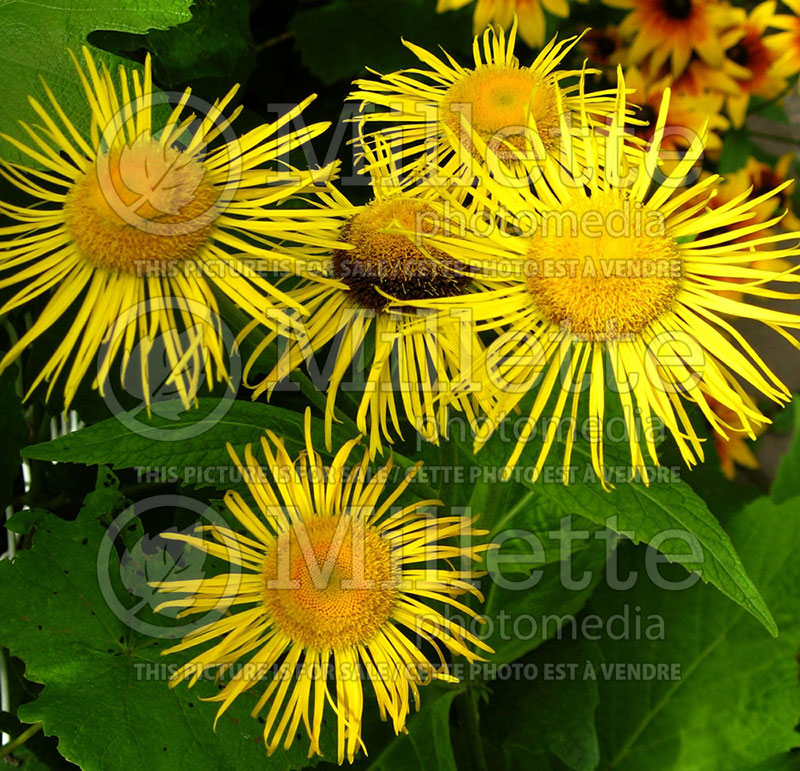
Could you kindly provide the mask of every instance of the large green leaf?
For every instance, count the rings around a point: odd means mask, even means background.
[[[246,0],[194,0],[191,9],[191,20],[166,30],[155,29],[144,35],[99,32],[92,36],[92,41],[106,50],[129,54],[144,48],[152,54],[155,80],[164,87],[178,88],[190,83],[194,93],[198,93],[198,82],[201,86],[200,95],[206,97],[203,80],[207,78],[224,80],[223,88],[227,89],[235,82],[244,82],[255,65],[255,48],[250,26],[250,2]]]
[[[607,539],[593,538],[565,543],[559,537],[563,512],[538,492],[533,495],[524,495],[525,489],[520,487],[521,504],[513,516],[504,518],[495,525],[489,537],[499,547],[485,556],[489,575],[486,581],[485,603],[482,611],[491,626],[485,631],[486,641],[496,650],[491,659],[494,663],[512,662],[547,640],[561,633],[562,627],[569,626],[589,598],[602,577],[607,555]],[[576,530],[581,527],[582,520],[578,516],[572,524]],[[491,521],[493,511],[490,506],[487,510]],[[587,531],[594,535],[597,529],[591,528]]]
[[[520,474],[520,482],[540,493],[538,500],[547,501],[567,514],[578,515],[600,526],[624,534],[633,541],[655,544],[659,551],[672,561],[679,562],[688,570],[695,570],[705,582],[711,583],[754,615],[774,634],[778,631],[769,610],[747,574],[728,536],[703,500],[670,468],[655,469],[655,477],[648,486],[638,478],[628,482],[618,482],[613,490],[605,491],[592,471],[589,446],[578,439],[573,450],[572,463],[577,468],[575,481],[567,486],[547,477],[547,468],[552,472],[560,463],[559,453],[564,449],[556,447],[542,477],[531,483],[529,474]],[[509,444],[493,439],[478,453],[477,460],[490,468],[502,467],[510,451]],[[629,468],[628,444],[618,442],[606,442],[605,462],[612,470]],[[539,440],[533,440],[526,446],[518,465],[523,468],[533,466],[540,450]],[[691,553],[694,546],[697,554]]]
[[[39,78],[43,77],[53,90],[70,119],[80,128],[88,129],[89,109],[67,49],[78,51],[87,44],[87,36],[94,30],[116,30],[126,32],[143,33],[153,28],[163,29],[189,20],[191,0],[116,0],[112,3],[95,0],[62,0],[58,3],[33,0],[26,2],[9,0],[0,4],[0,80],[3,84],[3,109],[0,115],[0,130],[17,138],[25,136],[16,121],[20,119],[33,120],[35,116],[27,101],[30,94],[41,98],[43,94]],[[0,155],[8,160],[20,160],[25,157],[4,141],[0,147]],[[123,60],[90,46],[98,59],[114,68]]]
[[[366,67],[385,72],[409,66],[418,66],[418,61],[402,44],[402,38],[435,51],[440,45],[452,53],[459,49],[469,49],[471,20],[468,14],[436,14],[434,3],[424,0],[394,0],[388,3],[383,0],[334,0],[334,2],[298,12],[291,23],[303,63],[325,84],[367,74]],[[335,40],[335,54],[331,47]]]
[[[482,713],[482,723],[485,727],[486,740],[499,752],[497,767],[510,771],[517,767],[517,759],[548,753],[555,756],[568,767],[577,771],[593,771],[599,763],[600,751],[595,726],[595,713],[600,700],[597,682],[572,675],[579,672],[587,656],[596,659],[597,653],[589,643],[567,641],[556,644],[550,643],[517,662],[520,676],[490,684],[491,698]],[[553,655],[557,650],[561,667],[548,671],[546,667],[553,664]]]
[[[159,403],[157,412],[148,416],[141,410],[121,414],[51,441],[25,448],[24,455],[30,459],[91,464],[107,464],[115,468],[173,466],[178,468],[207,467],[231,464],[225,445],[228,441],[237,448],[247,442],[257,442],[268,428],[284,440],[290,453],[295,454],[304,448],[303,431],[304,414],[266,404],[232,399],[223,400],[204,397],[199,399],[197,408],[185,410],[178,400]],[[321,450],[324,445],[321,421],[314,417],[312,428],[315,442]],[[337,440],[352,439],[358,432],[349,432],[344,438],[337,430]]]
[[[359,764],[359,768],[372,771],[457,771],[450,734],[450,714],[454,698],[463,692],[460,688],[450,688],[443,690],[429,687],[422,692],[422,706],[419,712],[410,718],[408,724],[408,733],[401,734],[393,738],[381,749],[372,753]],[[374,742],[370,742],[368,746],[373,746]]]
[[[261,724],[248,714],[256,695],[238,700],[212,731],[215,706],[200,699],[216,692],[213,682],[201,682],[192,690],[183,685],[170,690],[167,684],[168,662],[159,656],[169,642],[135,633],[110,610],[101,591],[97,566],[97,552],[107,532],[97,518],[112,513],[109,504],[115,499],[105,488],[89,499],[74,523],[49,515],[40,522],[31,549],[20,552],[13,562],[0,562],[0,599],[4,611],[0,619],[0,642],[26,663],[26,678],[45,685],[38,698],[20,708],[19,717],[25,722],[43,722],[45,733],[58,735],[60,753],[86,770],[127,768],[168,769],[200,768],[231,769],[249,768],[286,769],[307,765],[304,742],[297,741],[289,752],[280,749],[269,759],[261,741]]]
[[[797,641],[800,637],[800,605],[796,593],[800,568],[795,556],[800,545],[800,509],[794,504],[778,506],[763,498],[732,518],[730,532],[749,570],[776,613],[782,632],[777,639],[770,638],[742,609],[733,609],[722,596],[700,583],[683,592],[655,586],[642,560],[645,551],[627,544],[621,547],[621,575],[638,570],[637,584],[624,592],[604,585],[596,590],[579,622],[583,633],[548,643],[519,661],[520,677],[491,684],[492,696],[484,715],[488,739],[501,755],[497,767],[511,769],[519,758],[549,752],[567,767],[582,771],[603,768],[637,771],[745,771],[769,771],[794,767],[788,752],[800,743],[795,727],[800,716],[800,685],[797,680]],[[676,565],[660,567],[662,578],[678,582],[686,577]],[[595,713],[597,730],[591,725]]]
[[[765,498],[751,504],[729,523],[730,534],[748,569],[774,611],[782,633],[776,640],[769,637],[744,612],[732,608],[718,595],[700,584],[686,591],[657,590],[644,576],[640,550],[630,554],[627,567],[640,570],[640,579],[632,591],[621,593],[604,588],[595,593],[588,608],[605,621],[630,609],[663,619],[664,636],[637,635],[631,625],[625,639],[614,639],[607,633],[599,643],[600,655],[595,659],[601,705],[597,720],[605,766],[640,771],[712,771],[755,768],[800,744],[800,736],[794,731],[800,717],[800,688],[797,665],[800,616],[797,587],[800,582],[800,508],[796,499],[780,506]],[[679,668],[664,678],[636,679],[637,666],[650,665]],[[673,566],[665,566],[664,575],[674,580],[680,577]]]
[[[792,444],[789,450],[781,459],[774,482],[771,489],[771,495],[778,504],[800,495],[800,398],[796,397],[792,405],[794,419]]]
[[[233,486],[238,480],[225,444],[230,442],[240,454],[245,444],[259,442],[267,428],[284,440],[286,448],[294,458],[304,447],[304,414],[273,405],[240,400],[225,400],[205,397],[198,400],[198,408],[184,410],[178,401],[159,403],[159,413],[149,417],[139,410],[102,421],[55,440],[25,448],[24,456],[32,459],[89,464],[106,464],[115,469],[136,468],[142,474],[153,473],[190,487],[213,487],[223,490]],[[359,434],[356,428],[350,421],[333,426],[332,451]],[[312,421],[312,436],[315,448],[326,455],[322,419],[314,417]],[[396,453],[392,456],[400,468],[409,468],[414,462]],[[420,484],[416,487],[427,495],[430,491]]]
[[[147,35],[147,47],[153,52],[158,74],[163,74],[164,82],[172,86],[206,77],[223,76],[228,79],[242,80],[253,65],[254,45],[250,29],[250,3],[246,0],[228,0],[221,4],[212,0],[195,0],[192,9],[192,20],[166,32],[157,29]]]

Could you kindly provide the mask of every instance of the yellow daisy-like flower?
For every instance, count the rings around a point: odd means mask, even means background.
[[[623,62],[625,55],[625,48],[615,26],[597,29],[586,29],[580,40],[580,47],[590,62],[606,67],[615,67]]]
[[[788,402],[790,393],[731,322],[730,317],[759,321],[799,346],[788,330],[800,329],[800,314],[755,305],[751,299],[794,300],[797,294],[766,288],[767,282],[799,283],[793,269],[784,273],[752,268],[753,249],[771,243],[773,259],[798,256],[797,233],[760,235],[747,242],[740,237],[766,230],[781,218],[748,225],[755,208],[780,193],[780,188],[750,199],[744,194],[715,209],[707,207],[718,178],[715,174],[682,188],[696,157],[692,151],[665,176],[657,163],[670,99],[666,90],[651,147],[631,175],[619,172],[620,144],[625,128],[623,96],[611,127],[588,127],[586,149],[590,169],[573,168],[571,180],[560,165],[549,161],[533,191],[497,188],[495,194],[509,212],[537,212],[539,226],[531,232],[512,235],[501,230],[481,236],[467,234],[443,241],[441,247],[457,259],[495,273],[495,290],[432,302],[444,313],[460,306],[471,309],[477,326],[502,327],[505,331],[487,349],[481,375],[494,391],[493,403],[488,404],[485,428],[476,439],[480,447],[527,393],[531,393],[528,418],[505,470],[507,476],[534,432],[543,440],[535,466],[540,470],[554,442],[562,418],[574,423],[580,406],[588,407],[588,430],[594,469],[603,476],[603,426],[609,398],[621,407],[628,429],[632,469],[647,478],[645,455],[658,464],[654,435],[658,421],[668,428],[688,464],[703,458],[703,449],[684,408],[684,401],[695,402],[718,433],[743,430],[750,436],[767,420],[746,397],[739,379],[778,403]],[[724,422],[708,405],[709,396],[737,416],[736,427]],[[732,279],[740,279],[741,302],[720,296]],[[569,429],[564,448],[564,466],[569,465],[575,433]]]
[[[709,131],[705,149],[711,152],[720,151],[722,143],[718,133],[729,128],[729,123],[720,113],[723,101],[722,96],[706,92],[700,95],[685,93],[671,87],[673,79],[668,75],[654,81],[645,78],[635,66],[625,72],[625,82],[629,87],[628,102],[640,108],[633,114],[642,125],[635,126],[635,134],[647,142],[652,140],[664,92],[670,87],[672,95],[669,101],[669,110],[666,120],[667,130],[661,142],[662,150],[683,152],[693,144],[696,136],[705,128]]]
[[[492,650],[462,625],[480,617],[458,598],[470,594],[482,600],[471,565],[488,547],[473,540],[487,531],[475,530],[467,517],[426,515],[424,509],[442,504],[426,500],[401,507],[394,505],[420,466],[390,493],[386,489],[392,461],[370,476],[366,456],[351,469],[347,465],[358,438],[343,445],[327,469],[311,443],[310,412],[306,412],[306,451],[293,461],[281,440],[268,430],[260,445],[273,481],[267,477],[249,444],[241,461],[229,444],[230,455],[242,473],[259,511],[254,512],[238,492],[228,491],[225,504],[248,534],[207,526],[208,538],[167,532],[162,537],[185,542],[237,567],[229,573],[198,580],[175,580],[152,584],[164,592],[188,594],[158,606],[183,608],[182,616],[235,606],[248,606],[194,631],[165,654],[213,643],[174,673],[171,687],[187,678],[192,686],[208,670],[224,671],[241,665],[211,700],[220,702],[217,720],[240,694],[264,681],[266,686],[252,713],[254,717],[268,706],[263,739],[269,753],[292,744],[302,721],[310,738],[309,756],[320,753],[321,727],[326,701],[337,715],[339,764],[362,748],[363,678],[370,679],[382,720],[390,719],[396,733],[403,731],[413,701],[419,709],[419,686],[434,678],[453,682],[444,650],[472,661],[481,660],[471,647]],[[461,624],[447,617],[447,607],[459,612]],[[426,643],[426,653],[420,651],[418,639]]]
[[[726,57],[721,68],[712,67],[699,58],[693,57],[681,76],[673,81],[672,90],[693,97],[701,97],[712,96],[720,103],[715,108],[714,112],[720,112],[724,106],[725,96],[735,96],[740,93],[739,82],[749,76],[749,72]],[[664,66],[660,72],[659,77],[671,76],[669,68]]]
[[[0,212],[16,223],[0,229],[0,287],[19,287],[0,310],[1,315],[50,295],[41,313],[0,361],[1,372],[49,328],[63,324],[62,339],[29,391],[49,380],[48,397],[60,375],[65,372],[64,407],[68,407],[87,371],[97,362],[92,386],[102,393],[112,365],[121,351],[123,377],[132,358],[137,363],[145,400],[149,400],[148,357],[156,339],[163,338],[172,381],[187,407],[196,394],[202,373],[210,384],[227,378],[225,352],[214,290],[221,292],[253,318],[262,318],[266,307],[297,307],[293,301],[265,280],[238,253],[273,254],[266,237],[281,237],[283,225],[270,220],[268,205],[331,177],[332,167],[310,173],[267,165],[326,129],[326,123],[287,133],[286,126],[300,114],[305,102],[277,121],[236,138],[223,114],[236,88],[199,118],[185,109],[195,104],[188,90],[174,106],[153,89],[149,56],[142,74],[120,68],[118,84],[105,66],[98,68],[87,48],[82,63],[73,57],[92,116],[88,136],[78,130],[45,83],[49,105],[30,99],[41,124],[22,124],[29,141],[2,136],[38,166],[0,163],[0,173],[36,201],[25,207],[0,202]],[[169,108],[164,126],[153,125],[154,108]]]
[[[326,435],[329,445],[336,398],[342,389],[355,390],[348,378],[363,379],[357,415],[358,429],[368,435],[371,453],[381,452],[382,442],[400,434],[399,411],[426,440],[434,442],[447,433],[448,407],[451,403],[473,420],[474,412],[469,395],[461,393],[453,403],[450,383],[468,369],[483,349],[478,337],[456,319],[441,320],[434,314],[409,307],[416,300],[462,294],[479,285],[480,278],[430,244],[427,236],[440,227],[440,219],[431,206],[430,198],[414,189],[415,196],[392,183],[396,173],[391,154],[380,141],[375,148],[364,147],[371,172],[374,199],[366,205],[354,205],[335,187],[317,195],[318,207],[304,211],[308,223],[291,237],[306,250],[295,269],[303,278],[287,292],[291,300],[309,313],[301,325],[269,333],[257,345],[244,370],[247,380],[257,368],[261,356],[282,333],[285,346],[276,365],[254,388],[253,399],[272,390],[305,361],[310,362],[331,342],[332,366],[322,366],[327,392]],[[243,337],[259,327],[256,321],[244,330]],[[309,268],[306,259],[316,251]],[[434,194],[427,186],[422,193]]]
[[[729,205],[733,201],[746,197],[763,199],[764,194],[779,188],[781,193],[766,198],[752,210],[745,224],[766,223],[777,214],[784,214],[780,224],[784,230],[792,229],[786,209],[790,201],[790,192],[795,181],[789,178],[790,167],[793,160],[793,153],[786,153],[772,167],[751,157],[742,169],[726,174],[715,186],[715,196],[709,200],[702,193],[694,200],[687,202],[686,207],[702,202],[709,210]],[[767,223],[762,230],[751,230],[741,233],[738,223],[732,223],[726,228],[720,228],[718,232],[728,231],[732,239],[741,241],[753,250],[752,259],[748,267],[782,273],[790,269],[792,265],[788,260],[772,258],[771,253],[775,243],[763,237],[775,234]],[[719,292],[724,297],[741,300],[742,296],[734,285],[748,282],[747,276],[734,276],[729,279],[732,288]]]
[[[745,70],[742,76],[736,78],[738,89],[736,93],[727,95],[727,109],[734,127],[741,127],[744,123],[751,96],[757,96],[767,100],[776,98],[784,91],[786,84],[783,66],[778,66],[779,52],[772,47],[766,32],[768,28],[775,26],[775,0],[767,0],[754,8],[742,23],[725,32],[721,37],[726,50],[726,58]]]
[[[777,68],[785,78],[800,73],[800,0],[781,0],[784,4],[790,8],[793,13],[777,15],[772,20],[772,26],[783,31],[768,37],[767,43],[779,56]]]
[[[780,187],[781,191],[779,196],[766,199],[758,206],[753,208],[753,216],[750,222],[764,222],[774,215],[777,210],[789,206],[791,191],[795,181],[791,175],[791,166],[794,159],[794,153],[785,153],[772,166],[750,156],[742,168],[724,175],[724,180],[716,187],[717,195],[708,204],[715,207],[728,202],[742,195],[749,195],[754,198]]]
[[[378,80],[356,80],[356,89],[348,98],[361,101],[361,108],[381,107],[383,111],[370,110],[358,116],[363,128],[376,123],[388,124],[380,133],[398,160],[418,159],[413,174],[425,173],[444,186],[458,183],[469,185],[486,170],[497,172],[496,158],[505,164],[539,157],[539,145],[547,152],[560,151],[562,128],[579,108],[599,116],[613,111],[613,98],[607,90],[579,97],[580,82],[565,85],[564,80],[584,75],[585,71],[557,69],[578,40],[574,37],[558,42],[554,39],[545,46],[529,67],[521,66],[514,52],[517,26],[515,22],[508,37],[502,31],[488,29],[473,41],[474,67],[464,68],[448,55],[446,61],[411,43],[404,43],[429,69],[410,69],[384,75]]]
[[[505,30],[512,26],[516,17],[519,24],[519,35],[526,44],[534,48],[542,47],[545,39],[546,23],[543,8],[559,18],[567,18],[570,10],[568,0],[477,0],[474,11],[473,24],[475,35],[492,23]],[[437,12],[461,9],[473,0],[438,0]]]
[[[694,53],[714,68],[722,68],[725,53],[720,38],[720,30],[738,22],[744,16],[744,12],[718,0],[603,0],[607,5],[630,10],[618,29],[623,38],[634,38],[628,54],[628,64],[641,65],[645,59],[649,59],[651,72],[656,73],[665,62],[670,62],[672,75],[676,78],[682,74]]]

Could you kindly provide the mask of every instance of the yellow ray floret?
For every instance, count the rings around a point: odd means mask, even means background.
[[[485,29],[488,24],[493,23],[505,30],[512,26],[514,20],[518,19],[520,36],[529,47],[540,48],[545,41],[546,23],[543,7],[556,16],[566,19],[569,15],[569,4],[567,0],[477,0],[474,11],[473,22],[474,30],[476,34]],[[438,0],[437,12],[460,9],[472,0]]]

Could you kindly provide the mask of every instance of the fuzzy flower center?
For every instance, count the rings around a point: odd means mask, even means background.
[[[277,627],[297,643],[316,650],[343,648],[370,640],[389,619],[396,600],[396,583],[389,544],[375,529],[357,520],[339,516],[323,516],[304,521],[281,534],[267,556],[264,568],[264,603]]]
[[[208,240],[218,213],[215,206],[217,194],[202,164],[193,157],[149,138],[142,138],[133,144],[99,154],[93,166],[75,185],[65,203],[66,224],[81,255],[99,267],[145,275],[161,274],[177,264],[198,257]]]
[[[556,147],[559,135],[559,115],[556,84],[551,79],[544,79],[528,69],[505,65],[478,69],[468,74],[450,87],[442,106],[443,120],[461,139],[468,148],[471,144],[469,138],[464,136],[460,116],[464,115],[471,126],[503,160],[513,160],[514,150],[526,149],[525,130],[529,122],[529,115],[533,118],[544,147],[549,151]]]
[[[548,213],[531,239],[526,266],[527,286],[537,306],[547,319],[585,340],[604,341],[637,334],[671,308],[681,284],[682,264],[677,244],[667,233],[662,214],[632,202],[617,192],[604,192],[589,198],[579,197],[566,203],[562,210]]]
[[[333,252],[334,275],[349,287],[352,299],[363,308],[380,311],[390,303],[386,295],[403,300],[417,300],[458,295],[464,291],[471,278],[460,271],[465,268],[443,252],[423,242],[422,235],[437,230],[438,216],[432,208],[422,201],[411,199],[373,201],[342,228],[341,239],[354,248]]]

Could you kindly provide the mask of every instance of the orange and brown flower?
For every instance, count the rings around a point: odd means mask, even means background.
[[[717,131],[723,131],[728,128],[728,122],[720,113],[723,97],[706,91],[698,94],[691,94],[676,88],[669,74],[655,81],[646,78],[635,66],[626,70],[625,83],[632,91],[627,98],[630,103],[639,107],[634,117],[643,124],[635,127],[635,134],[647,142],[652,141],[657,118],[665,90],[670,87],[671,92],[664,136],[661,145],[663,151],[686,151],[701,132],[707,120],[708,135],[706,150],[713,153],[721,148],[721,141]]]
[[[776,64],[776,69],[786,77],[797,74],[800,70],[800,0],[783,0],[784,4],[792,10],[794,14],[778,15],[772,19],[772,26],[783,31],[773,35],[768,39],[767,44],[772,50],[778,54],[779,58]]]
[[[624,39],[633,38],[628,55],[628,64],[641,65],[645,60],[649,60],[649,71],[655,73],[669,61],[672,76],[676,78],[682,74],[694,53],[712,67],[718,68],[723,65],[725,50],[720,39],[720,30],[740,22],[745,13],[717,0],[603,0],[607,5],[630,10],[618,29]]]
[[[742,70],[736,79],[738,88],[736,93],[727,95],[727,111],[734,126],[739,127],[744,123],[751,97],[755,96],[765,99],[775,99],[786,87],[785,67],[779,64],[779,53],[766,33],[769,28],[775,26],[778,18],[775,14],[776,3],[772,0],[767,0],[752,10],[743,23],[736,25],[725,31],[721,38],[725,51],[726,59],[738,66]]]

